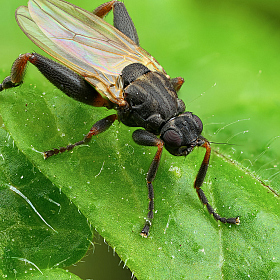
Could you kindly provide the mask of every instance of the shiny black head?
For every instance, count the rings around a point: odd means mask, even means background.
[[[172,154],[178,156],[188,155],[192,151],[195,146],[200,146],[204,143],[204,139],[201,135],[202,129],[203,131],[203,126],[202,122],[198,116],[194,115],[190,112],[186,112],[174,118],[173,118],[166,123],[161,130],[160,134],[160,138],[164,141],[166,149]]]

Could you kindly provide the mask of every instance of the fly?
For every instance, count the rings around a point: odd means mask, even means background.
[[[29,0],[28,7],[22,6],[17,9],[16,14],[17,23],[23,31],[37,46],[61,63],[56,62],[36,53],[26,53],[19,56],[13,64],[10,76],[6,77],[0,86],[0,91],[18,86],[23,82],[25,70],[28,62],[32,63],[53,84],[67,95],[79,101],[95,107],[105,107],[117,111],[95,123],[91,129],[82,140],[73,144],[44,152],[45,158],[70,150],[79,145],[89,142],[91,138],[105,131],[117,120],[130,127],[142,127],[133,132],[132,137],[135,142],[140,145],[157,147],[157,151],[153,159],[146,177],[149,202],[147,219],[141,233],[144,238],[148,236],[154,214],[154,195],[153,184],[159,165],[164,146],[169,153],[175,156],[186,156],[196,147],[202,147],[207,150],[195,180],[194,185],[199,198],[216,220],[231,224],[239,224],[239,217],[233,218],[224,218],[215,212],[201,188],[208,168],[211,150],[209,141],[202,136],[203,124],[199,117],[190,112],[186,112],[184,102],[176,95],[184,82],[183,78],[179,77],[171,79],[160,64],[146,51],[140,47],[136,29],[123,3],[118,1],[106,2],[90,12],[62,0]],[[114,26],[107,23],[102,19],[112,10],[114,15]]]

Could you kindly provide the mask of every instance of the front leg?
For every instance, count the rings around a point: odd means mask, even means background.
[[[154,211],[154,194],[152,182],[154,181],[158,168],[163,148],[164,144],[164,142],[155,135],[145,130],[139,130],[141,129],[134,131],[133,136],[132,134],[133,139],[137,144],[147,146],[156,146],[159,148],[158,149],[151,164],[148,172],[146,177],[148,190],[149,204],[148,210],[149,210],[144,228],[142,229],[141,234],[143,237],[147,237],[149,233],[149,230],[151,226],[151,222],[153,218],[154,214],[153,209]]]
[[[210,156],[211,152],[211,148],[209,143],[205,138],[201,137],[200,142],[201,140],[200,146],[205,148],[206,152],[203,160],[195,180],[194,184],[194,188],[195,188],[199,198],[204,205],[206,206],[209,213],[214,216],[215,219],[220,221],[224,223],[235,224],[239,224],[240,222],[239,217],[232,218],[228,218],[222,217],[217,213],[214,211],[213,207],[209,204],[208,200],[203,191],[201,187],[204,181],[209,164]]]

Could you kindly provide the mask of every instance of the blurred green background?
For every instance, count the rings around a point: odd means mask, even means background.
[[[146,1],[126,0],[125,4],[137,28],[141,46],[154,56],[161,64],[171,77],[181,76],[185,79],[185,83],[180,92],[180,96],[185,102],[188,110],[194,112],[204,121],[204,136],[209,140],[215,142],[233,143],[235,146],[223,145],[212,145],[215,149],[237,161],[254,173],[264,184],[268,185],[279,193],[280,183],[280,130],[279,126],[280,120],[279,108],[280,104],[280,81],[279,77],[280,67],[280,1],[212,1],[202,0]],[[38,49],[21,31],[15,22],[14,15],[15,10],[18,6],[27,4],[27,0],[13,0],[1,5],[0,15],[1,37],[1,60],[0,75],[1,79],[7,75],[12,63],[20,53],[30,52]],[[43,91],[51,85],[31,66],[27,73],[25,83],[35,84],[38,89]],[[73,0],[72,3],[91,11],[102,2],[89,0]],[[109,266],[103,258],[98,257],[96,248],[95,258],[100,260],[100,263],[90,261],[89,265],[100,269],[102,265]],[[115,268],[125,273],[120,279],[130,279],[130,272],[117,265],[116,257],[113,257]],[[110,279],[106,274],[97,275],[95,269],[94,276],[88,275],[80,276],[84,278],[103,279]],[[107,245],[103,245],[105,254],[112,258],[112,249],[107,253],[108,249]],[[90,271],[87,267],[83,271]],[[112,20],[110,15],[107,20]]]

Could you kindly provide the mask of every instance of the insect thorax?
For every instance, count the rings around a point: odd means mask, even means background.
[[[132,127],[142,127],[151,132],[158,135],[162,126],[170,119],[176,116],[184,111],[185,107],[184,103],[178,97],[176,92],[169,79],[163,73],[149,71],[132,82],[124,89],[124,95],[125,99],[129,105],[129,108],[118,108],[118,115],[120,120],[126,125]]]

